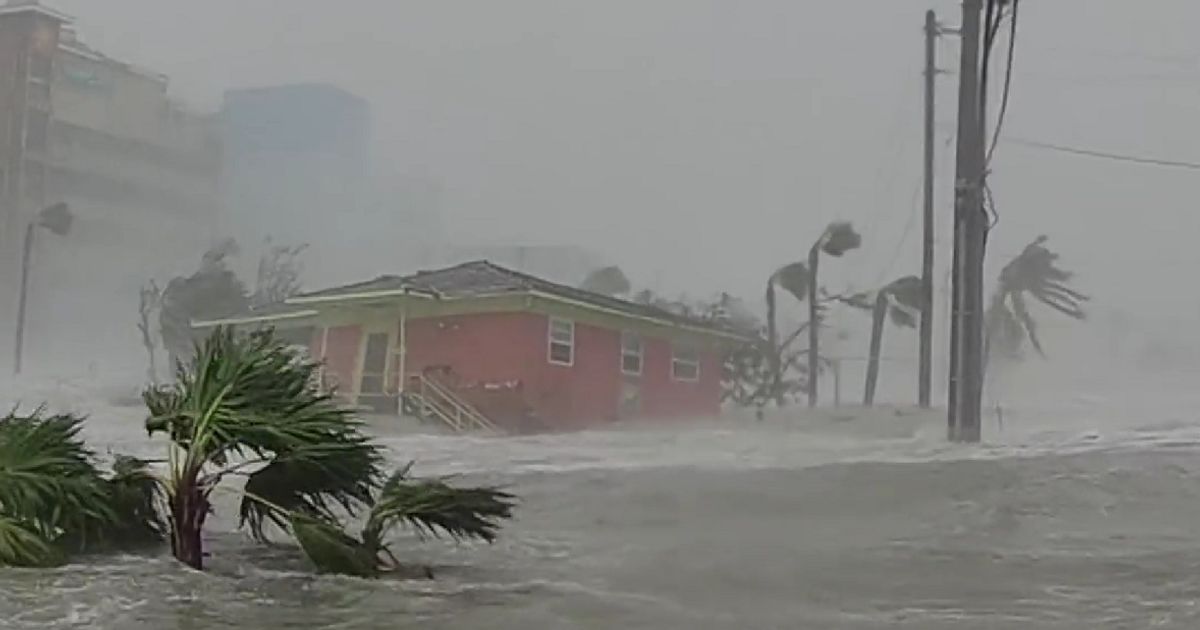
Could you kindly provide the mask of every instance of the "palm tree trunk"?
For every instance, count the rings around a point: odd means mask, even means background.
[[[872,406],[874,402],[879,370],[882,338],[888,307],[888,297],[886,291],[880,291],[876,299],[873,311],[872,328],[863,404],[868,407]]]
[[[783,407],[782,376],[781,356],[782,350],[779,346],[776,316],[776,299],[774,285],[774,275],[768,281],[766,293],[768,338],[768,366],[770,370],[771,388],[769,394],[775,401],[778,407]]]
[[[820,326],[818,319],[819,307],[817,299],[817,288],[819,283],[818,270],[820,251],[820,240],[810,250],[808,263],[812,281],[808,285],[809,326],[808,371],[807,377],[809,407],[815,407],[818,402],[819,339]]]
[[[193,483],[179,488],[176,494],[170,498],[172,538],[172,551],[175,558],[184,564],[196,570],[203,570],[203,547],[201,537],[203,525],[210,508],[206,494]]]

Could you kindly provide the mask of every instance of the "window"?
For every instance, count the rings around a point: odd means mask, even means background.
[[[49,53],[43,50],[34,50],[29,57],[29,78],[35,81],[48,83],[51,79],[52,75],[53,58]]]
[[[573,365],[574,345],[574,323],[568,320],[551,318],[549,326],[549,344],[548,359],[550,363],[569,366]]]
[[[622,334],[621,359],[621,370],[624,374],[637,376],[642,374],[643,352],[642,340],[639,336],[628,333]]]
[[[699,353],[693,348],[677,347],[673,347],[672,366],[672,378],[679,381],[698,381],[700,376],[700,368]]]
[[[371,333],[367,338],[363,360],[359,391],[363,394],[384,394],[385,374],[387,367],[388,344],[389,338],[388,333]]]
[[[32,108],[27,111],[24,145],[27,150],[36,151],[42,151],[46,150],[49,131],[49,114],[41,110]]]

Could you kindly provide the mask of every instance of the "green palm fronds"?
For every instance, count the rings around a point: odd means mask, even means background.
[[[468,488],[455,488],[438,479],[415,480],[408,478],[408,467],[394,473],[384,485],[368,519],[363,539],[379,539],[381,533],[395,526],[408,526],[419,534],[437,537],[443,532],[455,540],[476,539],[491,543],[495,540],[501,520],[511,518],[515,500],[513,495],[495,488],[486,487]]]
[[[12,567],[41,568],[56,566],[62,562],[63,554],[49,542],[29,524],[8,516],[0,516],[0,566]]]
[[[376,577],[381,574],[380,560],[376,551],[348,534],[333,522],[315,517],[295,513],[289,520],[290,529],[306,555],[319,572],[367,578]]]

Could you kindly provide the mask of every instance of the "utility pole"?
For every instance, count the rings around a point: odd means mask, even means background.
[[[929,408],[931,403],[934,274],[934,135],[935,115],[936,41],[940,34],[940,28],[934,10],[928,10],[925,15],[924,126],[924,193],[922,283],[919,355],[918,400],[920,408]]]
[[[985,138],[980,79],[982,0],[964,0],[961,30],[961,50],[956,157],[951,346],[951,365],[948,419],[949,438],[955,441],[978,442],[981,436],[982,354],[982,273],[984,234],[983,198]]]

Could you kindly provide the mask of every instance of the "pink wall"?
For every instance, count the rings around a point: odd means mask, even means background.
[[[616,420],[620,391],[621,376],[619,363],[620,335],[618,331],[575,323],[574,363],[571,367],[548,362],[548,334],[549,318],[542,315],[530,315],[538,332],[538,360],[532,363],[530,400],[543,418],[553,420],[555,428],[580,428]]]
[[[700,354],[700,377],[698,381],[679,381],[672,377],[672,352],[670,342],[660,339],[645,339],[644,344],[644,363],[642,381],[642,411],[647,417],[716,416],[720,410],[720,357],[715,353],[709,352]]]
[[[650,417],[716,416],[720,406],[720,362],[716,354],[701,355],[701,374],[699,382],[683,382],[672,379],[670,343],[662,339],[644,338],[643,369],[641,376],[623,376],[620,367],[621,331],[576,323],[574,364],[569,367],[548,362],[548,316],[531,313],[495,313],[412,319],[407,322],[406,370],[412,374],[430,367],[447,366],[465,382],[498,382],[521,381],[521,396],[548,430],[576,429],[614,421],[618,417],[623,381],[639,388],[641,402],[639,416]],[[352,391],[349,381],[354,370],[361,334],[359,326],[330,329],[325,355],[329,373],[342,379],[344,391]],[[313,345],[319,345],[319,331]]]

